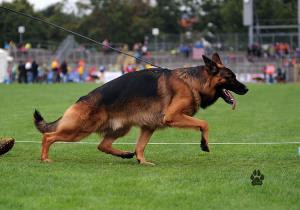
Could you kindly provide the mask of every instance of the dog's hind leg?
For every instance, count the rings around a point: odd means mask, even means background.
[[[41,160],[44,162],[51,162],[51,161],[48,157],[49,149],[52,144],[59,141],[66,142],[74,142],[79,141],[90,134],[91,133],[83,132],[76,132],[72,133],[64,131],[56,131],[58,132],[45,133],[43,137],[42,146]]]
[[[50,161],[52,160],[48,159],[48,155],[49,149],[51,145],[52,144],[56,141],[49,141],[48,138],[48,134],[46,133],[47,134],[43,134],[42,147],[41,157],[41,161],[46,162],[52,162]]]
[[[125,127],[116,131],[107,133],[102,141],[99,145],[98,148],[99,150],[108,154],[109,154],[123,158],[129,159],[132,158],[136,154],[134,153],[113,148],[112,145],[113,143],[116,139],[125,135],[128,133],[131,127]]]
[[[154,165],[156,164],[146,161],[146,160],[144,156],[144,152],[145,148],[147,145],[154,131],[154,130],[146,128],[141,128],[140,136],[139,137],[137,141],[136,148],[135,153],[136,151],[136,159],[138,160],[139,164],[146,165]]]
[[[96,131],[106,120],[107,116],[104,111],[100,108],[97,110],[91,110],[91,106],[82,103],[78,103],[73,105],[65,112],[63,116],[59,121],[58,125],[53,131],[44,133],[42,145],[42,152],[41,157],[42,161],[47,162],[51,162],[48,158],[48,154],[50,146],[55,142],[59,141],[70,142],[74,142],[79,141],[85,137]]]

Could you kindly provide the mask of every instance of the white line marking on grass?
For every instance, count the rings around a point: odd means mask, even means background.
[[[208,144],[217,145],[275,145],[294,144],[300,144],[300,142],[256,142],[258,143],[254,142],[212,142]],[[152,142],[154,143],[149,143],[147,144],[154,145],[198,145],[201,143],[193,142]],[[94,142],[57,142],[55,143],[68,144],[84,144],[97,145],[100,143]],[[31,143],[40,144],[43,142],[39,141],[16,141],[16,143]],[[134,145],[137,143],[133,142],[124,142],[122,143],[115,143],[113,144],[120,145]]]

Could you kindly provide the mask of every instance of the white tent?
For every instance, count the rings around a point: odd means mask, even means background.
[[[8,67],[8,62],[13,60],[13,58],[9,56],[9,53],[5,50],[0,48],[0,83],[3,83],[8,77],[7,69]]]

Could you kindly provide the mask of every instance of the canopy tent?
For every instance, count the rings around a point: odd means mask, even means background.
[[[5,82],[8,78],[8,70],[7,72],[8,66],[8,62],[12,61],[14,59],[8,55],[10,54],[5,50],[0,48],[0,83],[1,83]]]

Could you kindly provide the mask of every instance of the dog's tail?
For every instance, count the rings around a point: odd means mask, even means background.
[[[46,122],[45,121],[39,111],[35,110],[33,115],[34,117],[34,122],[35,126],[41,133],[52,132],[56,130],[58,123],[61,118],[61,117],[56,120],[56,121],[48,123]]]

